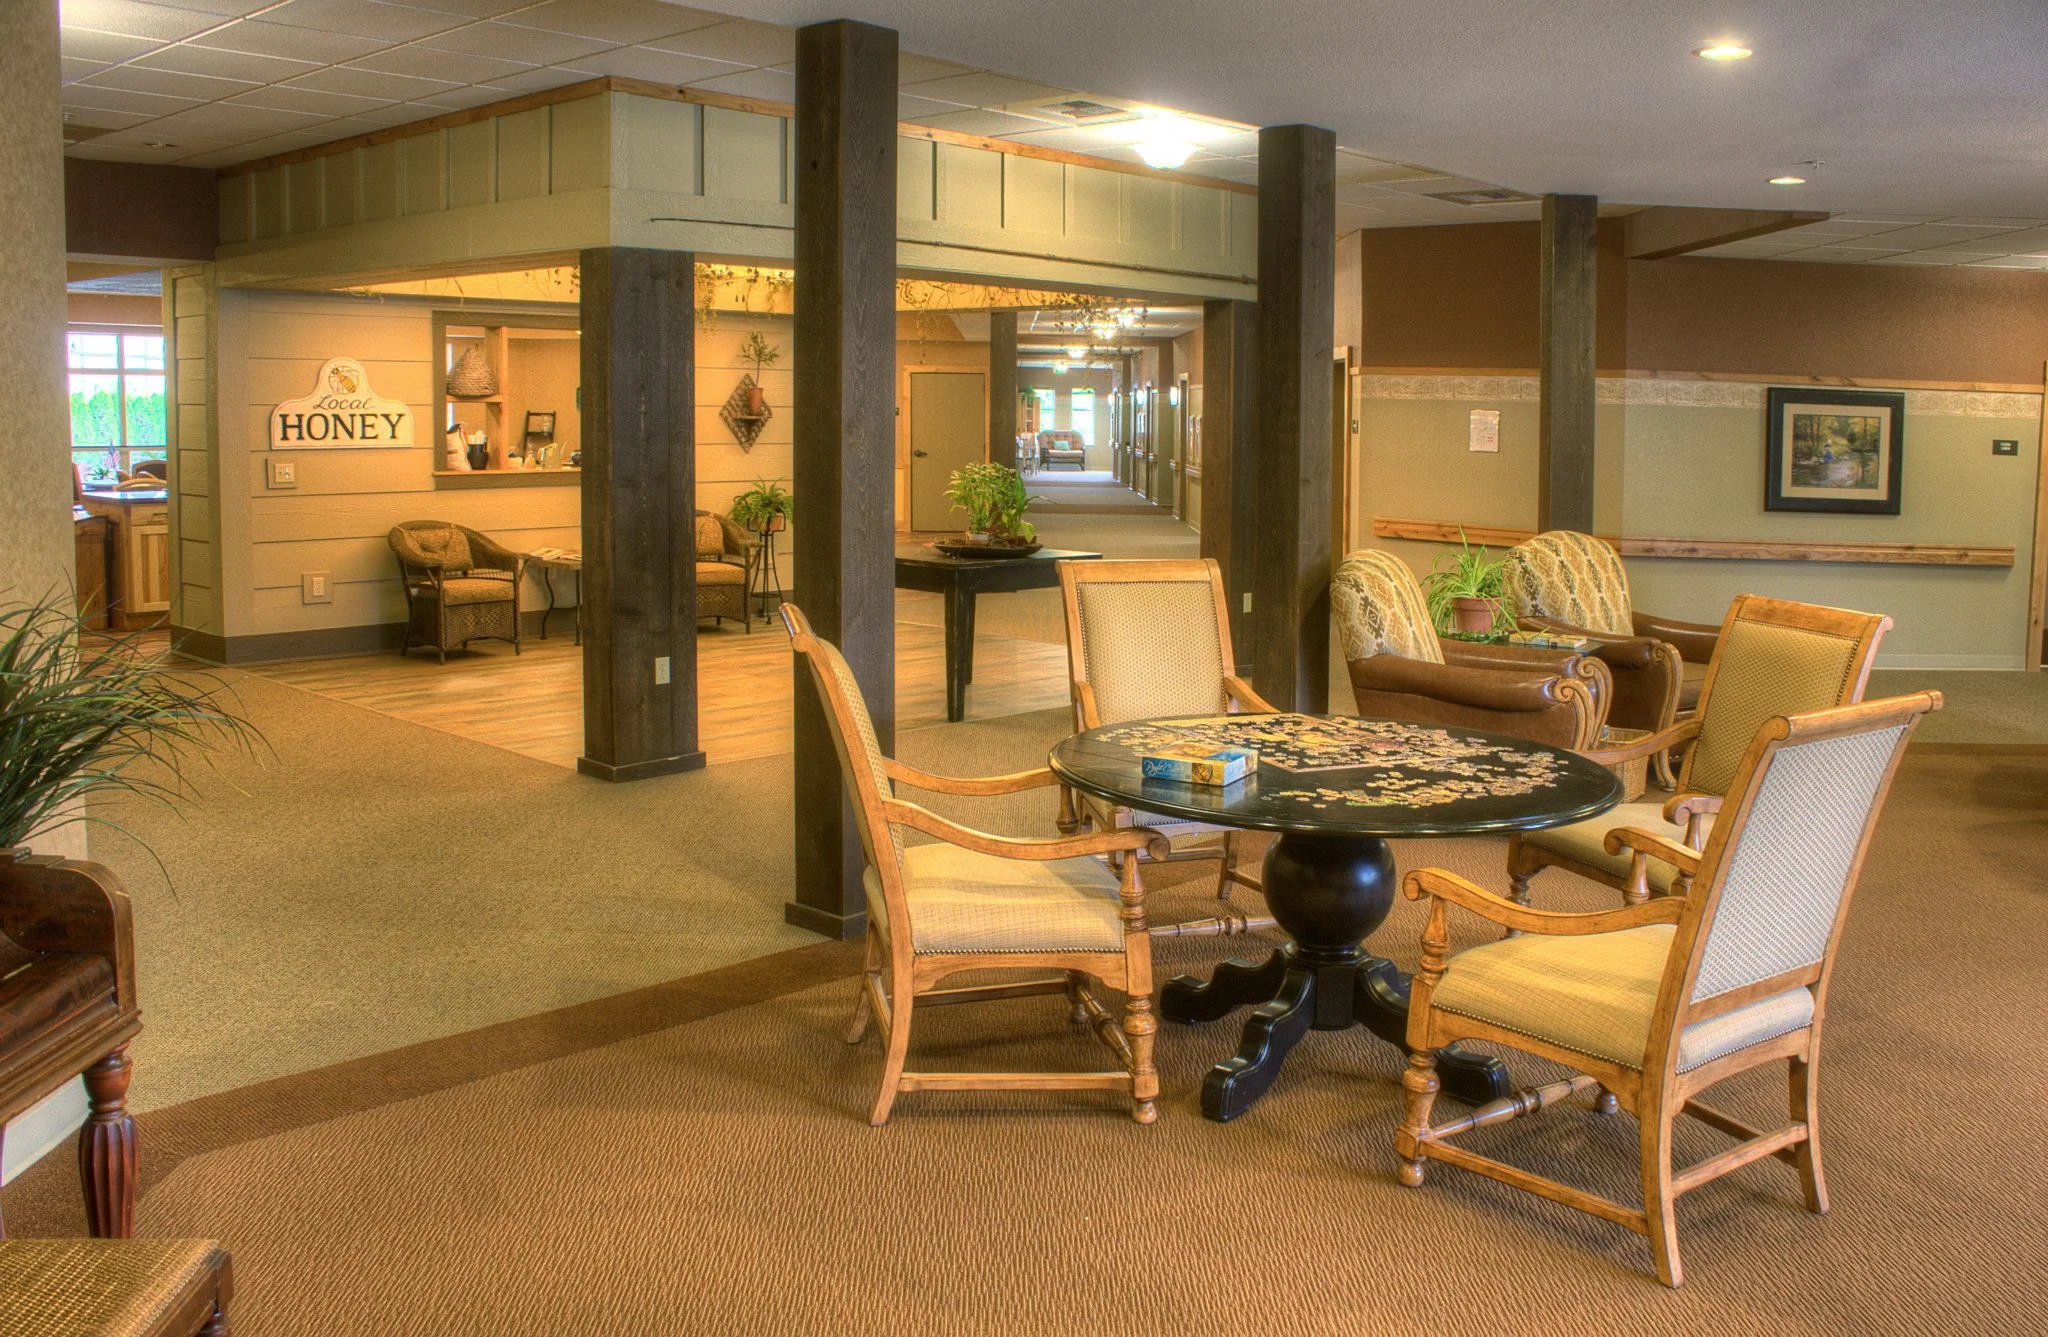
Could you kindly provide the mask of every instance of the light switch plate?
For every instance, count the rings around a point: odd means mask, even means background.
[[[655,658],[654,665],[654,680],[656,685],[668,685],[671,681],[671,659],[668,655]]]
[[[296,489],[296,461],[271,457],[266,460],[267,477],[266,486],[273,489]]]
[[[307,572],[302,574],[302,604],[330,604],[333,600],[331,572]]]

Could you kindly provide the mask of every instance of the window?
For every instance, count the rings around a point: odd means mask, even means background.
[[[1091,448],[1096,444],[1096,392],[1091,389],[1076,389],[1071,392],[1070,405],[1072,428],[1081,435],[1084,445]]]
[[[162,335],[74,328],[67,335],[72,457],[87,485],[111,485],[145,460],[163,460],[168,452],[165,341]]]

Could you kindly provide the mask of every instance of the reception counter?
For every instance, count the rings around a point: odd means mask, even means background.
[[[117,630],[144,627],[161,622],[171,607],[171,590],[169,566],[170,548],[167,490],[159,489],[85,490],[80,503],[88,514],[109,519],[113,526],[113,557],[110,574],[112,612],[111,623]]]

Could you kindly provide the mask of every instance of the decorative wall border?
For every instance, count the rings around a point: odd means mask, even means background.
[[[1624,557],[1940,566],[2013,567],[2017,561],[2014,547],[1890,543],[1866,543],[1806,540],[1635,538],[1601,535]],[[1507,548],[1533,537],[1535,531],[1519,528],[1376,516],[1371,524],[1374,537],[1445,543],[1466,541]]]
[[[1739,380],[1653,377],[1630,373],[1624,376],[1602,376],[1596,383],[1597,402],[1604,405],[1723,408],[1762,412],[1769,385],[1813,384],[1818,393],[1827,387],[1810,379]],[[1531,374],[1494,373],[1473,375],[1368,373],[1360,377],[1362,398],[1373,400],[1535,403],[1540,399],[1539,378]],[[1906,389],[1908,414],[1981,418],[2031,418],[2041,413],[2042,391],[1910,388]]]

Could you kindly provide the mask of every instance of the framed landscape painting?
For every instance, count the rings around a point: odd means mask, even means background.
[[[1766,510],[1900,515],[1905,394],[1886,392],[1773,387],[1768,392]]]

